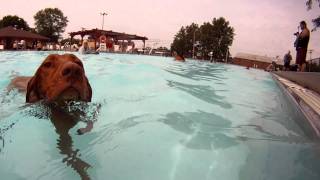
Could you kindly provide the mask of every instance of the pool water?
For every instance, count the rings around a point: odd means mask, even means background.
[[[94,126],[91,131],[82,135],[77,135],[77,129],[85,127],[85,121],[81,121],[73,126],[57,125],[53,122],[47,107],[40,103],[26,105],[24,95],[15,91],[7,92],[6,87],[15,75],[33,75],[40,63],[50,52],[5,52],[0,52],[0,171],[1,179],[99,179],[126,180],[174,180],[217,179],[221,180],[246,179],[289,179],[320,179],[320,147],[318,141],[312,139],[302,127],[303,116],[278,86],[269,73],[232,65],[216,64],[190,60],[185,63],[176,62],[171,58],[117,54],[83,55],[75,53],[84,63],[85,70],[93,91],[92,102],[84,105],[78,104],[72,106],[84,106],[86,119],[94,119]]]

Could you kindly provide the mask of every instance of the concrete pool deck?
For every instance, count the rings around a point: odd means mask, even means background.
[[[298,84],[306,88],[314,91],[320,94],[320,73],[316,72],[299,72],[281,71],[276,71],[275,74]]]
[[[289,93],[301,110],[307,119],[309,124],[314,131],[315,135],[320,139],[320,83],[319,85],[320,79],[320,73],[313,73],[281,72],[273,72],[272,74],[274,78],[279,84],[281,86]]]

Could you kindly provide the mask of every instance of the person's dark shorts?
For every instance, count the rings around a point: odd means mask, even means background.
[[[297,64],[301,65],[306,63],[306,60],[307,48],[299,48],[297,49],[296,64]]]
[[[284,65],[285,66],[283,67],[290,68],[290,60],[289,62],[285,62]]]
[[[291,65],[289,69],[291,71],[297,71],[298,69],[298,65],[294,64],[295,65]]]

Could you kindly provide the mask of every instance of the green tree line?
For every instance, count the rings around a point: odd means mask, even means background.
[[[8,15],[3,17],[0,21],[0,28],[11,26],[19,29],[23,29],[27,31],[30,31],[35,32],[44,36],[50,38],[51,42],[57,42],[61,35],[65,30],[66,25],[67,27],[68,20],[67,18],[60,9],[56,8],[45,8],[45,9],[38,11],[34,16],[35,24],[35,28],[30,28],[26,21],[22,18],[15,15]]]
[[[234,28],[229,25],[231,24],[222,17],[218,18],[214,18],[211,22],[205,22],[200,26],[194,23],[190,25],[186,26],[182,26],[178,32],[175,36],[172,44],[171,45],[171,51],[175,51],[180,54],[186,57],[200,56],[200,58],[209,59],[211,55],[213,59],[218,60],[222,60],[226,58],[227,54],[229,54],[229,47],[232,45],[235,33],[234,32]]]
[[[0,21],[0,28],[11,26],[19,29],[23,29],[29,31],[30,29],[29,25],[27,23],[24,19],[19,17],[15,15],[11,16],[13,15],[6,15],[8,16],[4,16]]]

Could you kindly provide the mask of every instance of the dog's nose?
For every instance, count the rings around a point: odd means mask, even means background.
[[[74,63],[68,63],[64,65],[61,72],[63,77],[78,77],[82,75],[82,70],[80,66]]]

